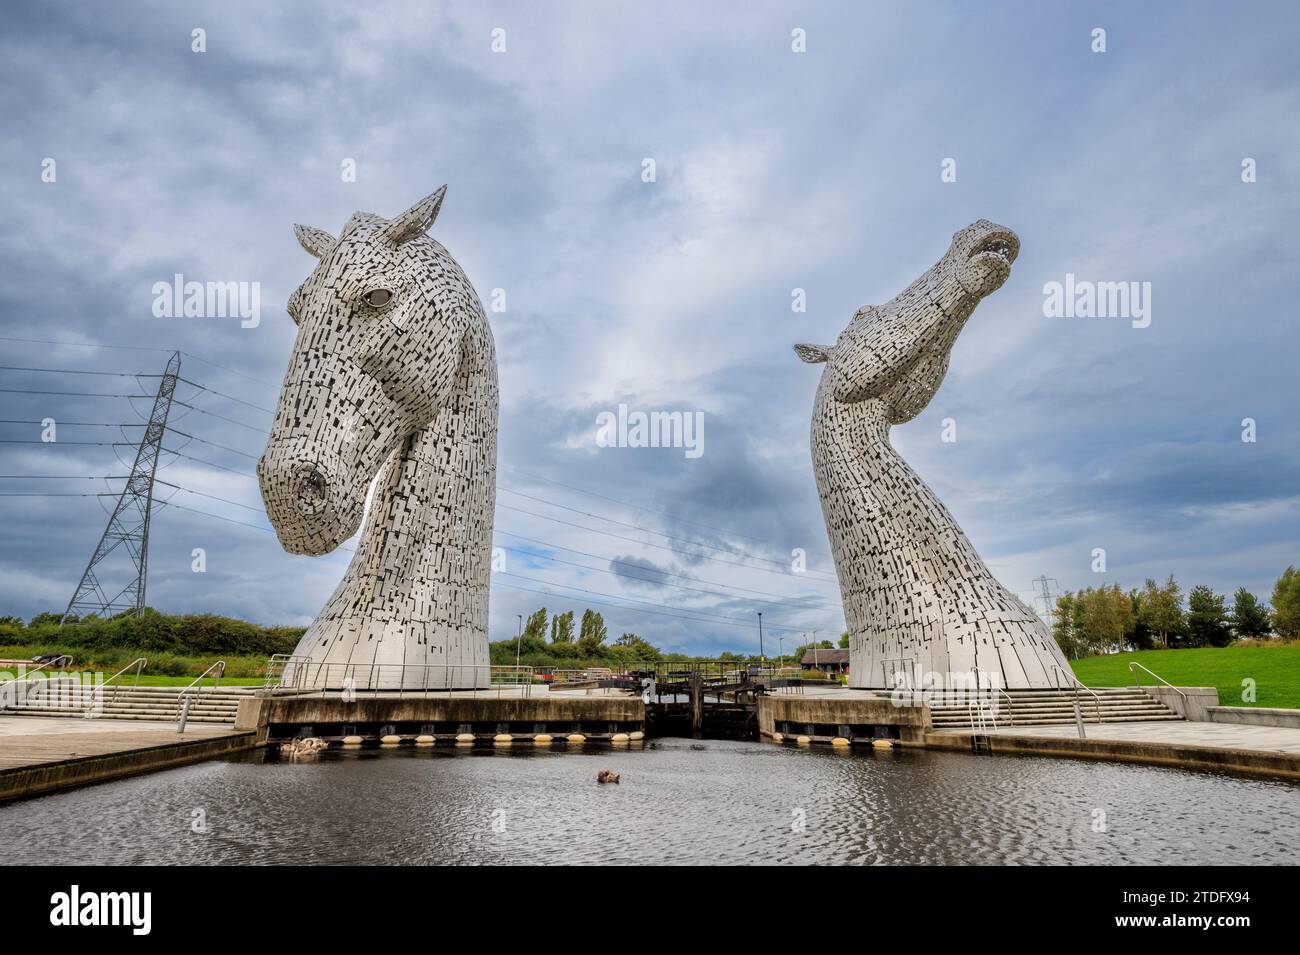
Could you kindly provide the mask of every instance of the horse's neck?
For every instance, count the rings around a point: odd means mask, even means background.
[[[433,603],[444,603],[450,590],[475,591],[488,586],[496,480],[496,445],[498,398],[495,358],[489,334],[485,340],[471,343],[466,364],[450,399],[430,426],[410,436],[382,470],[359,550],[348,576],[367,578],[372,586],[382,586],[385,605],[404,604],[403,614],[423,617]]]
[[[815,472],[835,551],[843,587],[848,572],[860,586],[864,579],[878,580],[924,574],[940,554],[956,559],[976,573],[989,573],[948,510],[890,443],[887,401],[879,398],[848,404],[834,401],[830,394],[819,394],[817,421],[813,437]]]

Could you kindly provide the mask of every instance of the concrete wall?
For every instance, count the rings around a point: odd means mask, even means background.
[[[820,698],[814,695],[776,694],[758,698],[758,720],[760,734],[770,738],[778,732],[777,725],[784,722],[830,726],[897,726],[899,741],[921,743],[931,726],[929,706],[897,706],[887,699],[866,697],[858,698]]]
[[[1186,719],[1199,722],[1210,721],[1209,708],[1218,706],[1219,702],[1217,687],[1174,687],[1161,686],[1141,686],[1146,693]]]
[[[1156,741],[1020,735],[1012,733],[995,733],[983,737],[983,752],[990,754],[1013,754],[1079,758],[1161,765],[1184,769],[1223,771],[1266,778],[1282,779],[1300,782],[1300,759],[1290,753],[1221,748]],[[969,752],[973,751],[972,734],[963,732],[930,733],[926,742],[930,748]]]
[[[334,735],[324,728],[333,726],[370,724],[453,723],[459,724],[506,723],[534,724],[603,723],[635,724],[636,729],[644,729],[645,706],[640,697],[555,697],[539,693],[531,698],[457,697],[404,698],[384,697],[361,697],[352,702],[345,701],[336,693],[327,697],[307,696],[251,697],[240,701],[235,727],[241,730],[256,730],[259,745],[267,740],[270,727],[275,724],[316,727],[321,735]]]
[[[243,733],[187,740],[161,745],[81,757],[76,757],[0,770],[0,802],[39,795],[212,759],[251,748],[253,744],[253,734]]]
[[[1300,728],[1300,710],[1280,708],[1219,706],[1218,689],[1211,687],[1179,687],[1186,699],[1173,688],[1161,686],[1151,687],[1143,686],[1144,691],[1190,721]]]
[[[1215,706],[1209,709],[1209,718],[1212,722],[1280,727],[1300,728],[1300,710],[1280,708],[1256,707],[1237,707]]]

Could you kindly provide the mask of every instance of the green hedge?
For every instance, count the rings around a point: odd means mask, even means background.
[[[147,608],[142,614],[104,619],[92,618],[60,627],[45,614],[33,619],[32,625],[25,626],[13,621],[0,623],[0,645],[31,647],[35,656],[36,648],[70,653],[79,658],[107,659],[123,648],[137,650],[153,659],[162,654],[189,657],[219,655],[268,657],[272,654],[292,652],[305,629],[300,627],[263,627],[236,619],[214,615],[166,615]]]

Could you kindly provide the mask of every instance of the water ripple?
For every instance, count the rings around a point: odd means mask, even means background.
[[[657,740],[640,751],[467,753],[436,749],[331,753],[315,762],[216,761],[0,807],[0,827],[9,832],[41,833],[22,857],[25,863],[210,864],[564,863],[879,864],[1156,864],[1291,863],[1300,840],[1300,802],[1289,784],[1125,764],[919,751],[850,754],[749,743]],[[622,775],[620,785],[596,785],[596,771],[609,766]]]

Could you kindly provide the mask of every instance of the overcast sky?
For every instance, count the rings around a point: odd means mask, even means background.
[[[762,610],[768,651],[807,632],[836,637],[844,625],[809,458],[808,424],[820,369],[798,361],[793,342],[831,343],[859,305],[885,302],[939,258],[955,230],[983,216],[1017,230],[1023,246],[1009,282],[981,305],[953,351],[950,375],[925,413],[892,433],[895,446],[944,501],[1005,585],[1029,600],[1039,574],[1065,589],[1166,577],[1267,596],[1281,569],[1300,562],[1296,278],[1300,140],[1296,4],[732,3],[29,4],[9,2],[0,34],[0,192],[8,226],[0,234],[0,335],[104,347],[2,341],[5,366],[158,374],[175,347],[186,379],[246,402],[182,386],[175,427],[207,443],[170,434],[162,487],[153,525],[148,603],[168,612],[219,612],[263,623],[307,624],[341,577],[350,553],[312,559],[283,553],[266,523],[252,471],[295,335],[283,302],[315,264],[292,237],[295,221],[336,233],[354,210],[394,216],[445,182],[450,189],[432,234],[460,261],[484,300],[503,288],[507,311],[491,314],[502,387],[496,544],[507,549],[507,572],[494,577],[490,635],[505,638],[535,608],[603,610],[612,635],[636,631],[662,647],[703,653],[757,649],[756,614]],[[63,609],[102,528],[109,500],[12,494],[95,492],[121,481],[1,480],[0,614]],[[3,392],[3,475],[122,475],[112,446],[124,433],[95,424],[140,423],[148,400]],[[191,280],[260,282],[262,321],[154,317],[152,286],[179,273]],[[703,412],[705,451],[597,447],[596,416],[619,407]],[[1043,317],[1044,283],[1078,280],[1151,282],[1150,321]],[[4,389],[140,395],[158,380],[3,370]],[[57,444],[38,443],[44,417],[59,421]],[[807,551],[807,574],[790,572],[793,549]],[[190,571],[195,547],[206,550],[207,573]],[[943,419],[956,420],[957,442],[941,441]],[[1243,418],[1256,420],[1257,441],[1241,441]],[[795,288],[806,290],[807,312],[791,311]],[[206,30],[206,52],[192,52],[194,28]],[[943,160],[955,159],[956,182],[941,181]],[[1093,572],[1094,548],[1106,549],[1106,572]],[[806,31],[806,53],[792,51],[793,30]],[[642,182],[644,159],[655,160],[656,182]]]

